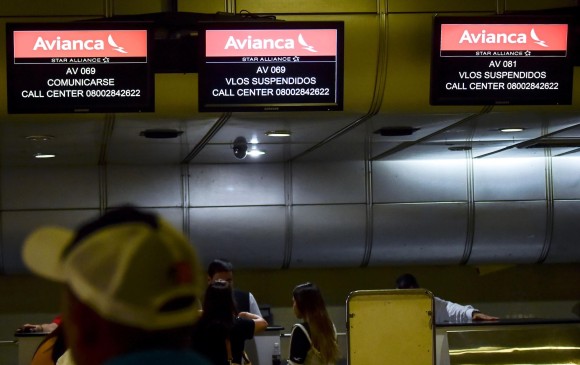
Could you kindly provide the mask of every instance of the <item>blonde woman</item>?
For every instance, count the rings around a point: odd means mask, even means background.
[[[335,364],[340,357],[337,341],[336,330],[328,314],[323,297],[318,287],[311,283],[304,283],[295,287],[293,291],[293,309],[297,318],[304,322],[293,325],[293,328],[290,343],[290,352],[288,362],[291,365],[324,365]]]

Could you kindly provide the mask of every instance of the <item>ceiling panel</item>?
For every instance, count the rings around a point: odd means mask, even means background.
[[[57,165],[223,163],[277,163],[295,160],[335,160],[436,159],[503,157],[511,158],[544,156],[543,148],[520,148],[524,143],[572,141],[580,137],[580,93],[575,89],[572,106],[431,106],[428,101],[430,77],[431,34],[433,13],[426,11],[422,13],[402,11],[384,16],[368,11],[369,1],[350,7],[348,14],[288,14],[279,17],[286,20],[345,20],[344,111],[325,112],[199,113],[197,103],[197,73],[160,73],[155,76],[155,113],[88,114],[49,114],[7,115],[6,110],[6,89],[0,89],[0,162],[4,165]],[[267,152],[258,159],[236,159],[233,155],[233,142],[239,135],[256,144],[249,144]],[[147,139],[140,135],[143,130],[173,130],[184,133],[175,138]],[[382,128],[391,129],[397,127],[413,128],[415,133],[404,135],[382,135],[376,132]],[[449,5],[457,9],[486,10],[489,4],[455,2]],[[267,137],[264,133],[271,130],[289,130],[293,135],[285,138]],[[557,147],[552,148],[551,156],[577,153],[575,147]],[[54,153],[58,157],[49,161],[38,161],[31,157],[38,152]],[[523,132],[506,134],[498,131],[502,127],[522,127]],[[30,140],[26,136],[50,136],[46,141]],[[0,64],[5,70],[5,49],[1,49]],[[575,73],[574,84],[580,84],[579,73]],[[404,3],[394,3],[390,6],[405,7]],[[316,2],[315,6],[324,6],[325,2]],[[6,80],[3,72],[0,80]]]

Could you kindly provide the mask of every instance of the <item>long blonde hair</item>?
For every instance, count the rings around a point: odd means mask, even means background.
[[[328,314],[324,300],[318,287],[311,283],[304,283],[295,287],[293,291],[293,297],[295,301],[297,310],[309,326],[312,344],[319,352],[324,363],[335,363],[340,357],[340,353],[336,339],[336,335],[334,326]]]

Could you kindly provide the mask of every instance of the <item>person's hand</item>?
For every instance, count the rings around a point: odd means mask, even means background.
[[[238,315],[238,317],[243,318],[250,319],[254,319],[259,316],[257,316],[251,313],[247,312],[239,312]]]
[[[42,325],[40,324],[24,324],[23,326],[17,329],[17,332],[25,333],[42,332],[43,332]]]
[[[47,332],[51,332],[59,326],[55,323],[49,323],[45,324],[25,324],[17,330],[17,332],[26,333],[34,333]]]
[[[473,312],[472,316],[472,320],[475,321],[492,321],[497,320],[500,318],[498,317],[492,316],[479,312]]]

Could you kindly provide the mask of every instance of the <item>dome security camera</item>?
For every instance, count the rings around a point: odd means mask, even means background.
[[[246,157],[248,148],[247,142],[245,138],[240,136],[241,137],[237,137],[234,141],[233,148],[234,156],[238,159],[243,159]]]

